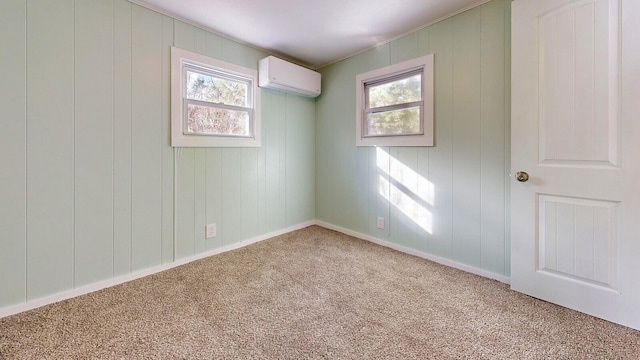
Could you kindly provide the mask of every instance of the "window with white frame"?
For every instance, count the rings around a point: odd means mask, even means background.
[[[172,47],[171,52],[171,65],[172,147],[260,147],[260,134],[259,93],[257,85],[257,71],[181,49]]]
[[[356,104],[357,108],[356,123],[356,146],[433,146],[433,54],[425,56],[358,75],[356,79]]]

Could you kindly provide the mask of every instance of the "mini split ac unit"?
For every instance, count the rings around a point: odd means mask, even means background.
[[[308,97],[317,97],[321,92],[321,75],[317,72],[305,68],[272,56],[269,56],[259,61],[259,87],[274,89],[297,95]]]

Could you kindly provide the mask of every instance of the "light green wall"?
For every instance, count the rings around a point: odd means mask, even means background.
[[[509,105],[509,0],[497,0],[323,69],[323,94],[316,101],[262,89],[263,140],[261,148],[170,148],[170,104],[169,49],[172,45],[252,68],[266,54],[130,3],[125,0],[5,0],[0,2],[0,114],[0,288],[0,309],[158,265],[316,219],[499,274],[509,275],[508,209]],[[436,147],[426,148],[362,148],[355,148],[355,74],[429,53],[435,53]],[[433,219],[427,232],[386,198],[423,207]],[[218,237],[204,239],[204,224],[217,223]],[[376,216],[386,218],[386,230],[375,229]],[[431,202],[422,199],[432,183],[434,196]],[[389,184],[381,190],[380,179]]]
[[[509,276],[508,202],[509,126],[509,46],[510,0],[494,0],[488,3],[366,52],[322,69],[323,93],[316,103],[316,216],[319,220],[415,250],[447,259],[500,275]],[[355,147],[355,78],[357,74],[430,53],[435,53],[435,147],[393,147],[389,148]],[[385,217],[387,227],[383,231],[376,228],[376,217]]]
[[[2,0],[0,8],[0,120],[0,309],[162,264],[315,219],[315,101],[274,91],[262,90],[263,147],[247,149],[216,148],[176,149],[170,148],[170,46],[176,46],[254,69],[266,54],[122,0]],[[216,222],[219,236],[210,240],[204,238],[204,225]]]

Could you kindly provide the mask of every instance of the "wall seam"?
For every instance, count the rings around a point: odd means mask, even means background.
[[[133,30],[133,19],[134,15],[133,10],[133,6],[129,3],[130,25],[130,50],[129,57],[130,55],[129,64],[130,74],[131,78],[129,84],[130,89],[129,123],[130,121],[129,127],[130,129],[129,134],[130,140],[129,147],[130,145],[129,154],[129,165],[130,169],[129,176],[129,220],[129,274],[133,269],[133,144],[134,140],[133,133],[133,105],[134,101],[133,84],[133,48],[134,37]]]
[[[479,228],[480,232],[479,235],[480,255],[479,253],[480,261],[480,268],[483,269],[484,260],[483,227],[483,214],[482,210],[483,206],[483,178],[482,173],[485,166],[483,163],[484,148],[483,143],[483,135],[485,130],[484,125],[484,115],[482,110],[483,104],[483,74],[484,76],[483,67],[483,8],[480,8],[479,15],[479,29],[480,27],[479,36],[479,46],[480,68],[479,75],[480,81],[479,85],[480,93],[480,111],[479,115],[480,121],[480,166],[479,189],[479,202],[480,216],[479,221],[480,225]]]
[[[192,227],[194,232],[192,245],[193,254],[196,254],[196,244],[198,237],[196,226],[197,210],[197,178],[198,174],[196,170],[197,166],[197,158],[196,154],[198,151],[198,149],[193,147],[191,152],[192,158],[192,163],[194,164],[193,169],[193,201],[193,217],[192,219],[193,223]]]
[[[208,149],[203,149],[204,159],[204,191],[203,195],[204,201],[204,210],[203,208],[204,216],[205,233],[204,240],[204,247],[203,251],[208,251],[208,242],[209,244],[207,226],[209,222],[207,218],[207,189],[208,179],[207,175],[208,171],[207,172],[208,160]]]
[[[111,274],[113,279],[115,276],[115,226],[116,228],[115,219],[115,166],[116,162],[115,149],[115,141],[116,105],[116,74],[115,63],[116,36],[115,32],[116,12],[116,6],[114,1],[112,1],[112,61],[112,105],[112,155],[112,172],[111,170],[112,178],[111,182],[112,190],[111,202],[112,206],[111,212],[112,218],[112,254],[111,265],[112,269]]]
[[[165,155],[163,149],[165,139],[164,132],[167,124],[163,122],[164,118],[163,113],[165,109],[163,93],[164,87],[163,80],[163,72],[166,67],[165,59],[163,55],[164,50],[163,48],[165,36],[164,29],[164,20],[162,16],[160,18],[160,57],[162,60],[162,65],[160,71],[161,86],[160,93],[161,114],[160,115],[161,120],[160,123],[160,137],[161,139],[159,148],[160,154],[160,200],[161,198],[160,215],[160,264],[164,264],[165,240],[164,220],[165,212],[165,202],[166,200],[164,192],[166,167],[165,164]],[[170,95],[168,101],[171,101]],[[169,78],[170,76],[170,70],[169,72]]]
[[[159,123],[160,129],[160,144],[159,148],[160,154],[160,207],[159,215],[160,221],[160,235],[159,239],[160,255],[160,259],[159,264],[164,264],[164,229],[163,222],[165,198],[164,197],[164,175],[165,171],[164,166],[164,155],[162,146],[164,139],[164,126],[163,119],[164,121],[163,112],[164,112],[163,95],[164,86],[162,73],[165,65],[162,49],[164,42],[164,29],[162,15],[160,18],[160,52],[159,56],[160,60],[160,97],[160,119]]]
[[[508,34],[510,26],[509,5],[509,1],[503,1],[503,14],[504,22],[503,29],[504,33],[503,42],[504,56],[504,79],[505,85],[503,91],[503,95],[505,100],[504,105],[505,126],[503,132],[503,136],[505,140],[503,146],[505,173],[510,173],[510,165],[507,160],[510,158],[509,149],[509,126],[511,117],[509,110],[510,97],[508,89],[510,89],[510,67],[509,54],[510,50]],[[510,230],[509,226],[510,212],[510,187],[511,177],[507,176],[503,190],[505,194],[504,205],[504,221],[505,225],[504,232],[504,242],[503,246],[504,252],[504,260],[503,271],[505,275],[510,273],[510,254],[508,244],[510,244]]]
[[[450,93],[451,119],[452,124],[451,127],[451,182],[451,228],[450,251],[450,257],[455,260],[454,247],[455,249],[455,210],[454,202],[455,198],[455,191],[453,178],[454,160],[454,156],[455,140],[454,136],[455,132],[455,118],[456,116],[454,104],[455,82],[455,48],[454,27],[453,20],[451,20],[450,28],[451,48],[451,84]]]
[[[72,288],[75,288],[76,255],[76,175],[76,158],[75,154],[76,150],[76,120],[77,116],[76,111],[76,88],[75,84],[76,78],[76,32],[76,5],[74,0],[73,7],[73,53],[73,83],[72,87],[73,119],[73,137],[72,146],[73,160],[72,199],[73,197],[72,206],[72,254],[73,258],[71,264]]]
[[[285,211],[284,216],[284,224],[286,228],[288,221],[288,211],[289,213],[288,204],[288,194],[287,171],[287,149],[288,145],[287,140],[287,106],[288,94],[284,93],[283,126],[283,132],[284,154],[282,154],[284,161],[284,176],[285,174],[284,181],[284,207]]]
[[[179,148],[172,148],[173,162],[173,204],[172,208],[173,214],[173,242],[172,246],[173,250],[172,261],[176,261],[177,255],[177,198],[178,194],[177,183],[177,164],[179,152]],[[176,43],[176,20],[172,19],[172,43],[175,47]]]
[[[24,144],[25,163],[24,174],[25,178],[24,191],[24,199],[25,205],[24,214],[25,218],[24,225],[25,236],[24,245],[24,302],[28,301],[28,237],[28,173],[29,160],[28,157],[28,109],[29,100],[28,93],[29,76],[28,61],[29,52],[28,51],[28,24],[29,18],[27,1],[25,1],[24,6],[25,19],[24,34],[25,32],[24,41],[25,45],[24,52],[24,67],[25,71],[24,92],[25,102],[24,107],[25,111],[24,120]]]
[[[196,155],[199,150],[198,148],[192,148],[193,175],[193,229],[194,233],[193,238],[193,253],[191,254],[196,254],[196,242],[199,237],[197,233],[196,225],[197,213],[198,212],[197,205],[197,179],[198,173],[196,170],[198,165],[197,162],[197,157]],[[193,44],[192,49],[195,51],[198,46],[196,36],[196,30],[194,27],[192,34],[192,38]]]

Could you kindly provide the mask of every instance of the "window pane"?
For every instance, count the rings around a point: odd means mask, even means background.
[[[238,136],[251,136],[249,121],[250,117],[248,112],[244,111],[240,111],[188,104],[187,134],[221,135]]]
[[[416,74],[406,78],[383,84],[368,87],[369,103],[367,107],[372,108],[407,103],[421,100],[421,74]]]
[[[248,107],[248,83],[233,81],[191,71],[187,71],[186,88],[186,97],[190,99],[237,106]]]
[[[420,125],[420,108],[417,107],[369,114],[367,118],[367,127],[365,130],[366,136],[395,135],[402,135],[421,134]]]

